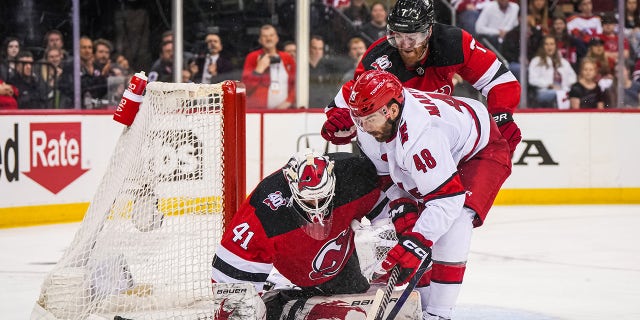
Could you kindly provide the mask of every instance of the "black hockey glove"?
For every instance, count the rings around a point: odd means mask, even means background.
[[[510,152],[512,156],[518,144],[522,139],[521,132],[519,128],[513,120],[512,114],[507,112],[503,112],[501,113],[497,113],[492,115],[500,131],[509,144]]]
[[[414,275],[424,259],[431,259],[431,251],[432,241],[426,239],[422,234],[414,232],[406,232],[399,236],[398,243],[388,253],[386,258],[382,263],[382,268],[388,272],[396,265],[400,265],[400,272],[396,286],[401,286],[409,282],[413,275]]]
[[[411,231],[413,227],[418,219],[419,215],[419,211],[417,203],[413,200],[408,198],[400,198],[390,202],[389,206],[390,208],[390,213],[395,229],[398,234],[402,234],[407,231]]]

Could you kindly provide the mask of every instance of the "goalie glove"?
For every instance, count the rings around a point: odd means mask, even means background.
[[[418,219],[419,215],[419,211],[417,203],[413,200],[408,198],[400,198],[390,202],[389,206],[390,210],[389,214],[390,214],[397,233],[402,234],[407,231],[411,231],[413,227]]]
[[[397,245],[389,251],[386,259],[382,262],[381,267],[385,272],[389,272],[395,265],[400,265],[400,272],[396,286],[401,286],[409,282],[412,277],[420,266],[423,260],[427,259],[431,260],[431,251],[432,241],[426,239],[422,234],[414,232],[407,232],[399,236],[399,241]]]
[[[356,136],[356,129],[353,121],[350,115],[349,110],[344,108],[335,107],[327,112],[327,118],[321,130],[321,136],[326,140],[338,145],[342,145],[350,143],[352,139]]]
[[[519,128],[514,121],[511,113],[505,112],[497,113],[492,115],[501,133],[508,143],[509,144],[510,152],[512,156],[518,144],[522,139],[521,132]]]
[[[362,273],[367,279],[371,280],[375,271],[386,257],[389,250],[395,246],[398,242],[396,231],[390,219],[386,218],[372,220],[371,225],[365,225],[357,220],[352,220],[351,227],[354,232],[354,240],[356,248],[356,252]]]

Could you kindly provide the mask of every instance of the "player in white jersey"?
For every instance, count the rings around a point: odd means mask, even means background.
[[[500,186],[511,172],[509,147],[484,105],[476,100],[426,92],[404,88],[396,76],[385,71],[370,70],[363,73],[353,85],[348,101],[351,115],[358,128],[358,140],[363,152],[373,161],[380,176],[389,178],[393,182],[386,191],[389,198],[392,217],[399,237],[399,243],[389,253],[381,268],[388,271],[398,264],[401,269],[399,285],[406,283],[416,271],[425,252],[432,250],[433,266],[418,283],[417,289],[421,294],[425,319],[451,319],[464,274],[474,221],[479,210],[483,219],[497,193],[485,194],[480,209],[465,207],[465,197],[470,197],[486,183]]]

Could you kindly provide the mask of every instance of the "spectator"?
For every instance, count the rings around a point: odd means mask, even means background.
[[[326,58],[324,54],[325,44],[323,38],[317,35],[313,35],[310,40],[309,53],[309,86],[312,90],[309,91],[309,108],[324,108],[326,104],[326,99],[334,94],[340,85],[340,78],[337,74],[337,71],[333,63]]]
[[[537,54],[531,61],[529,65],[529,75],[528,73],[529,84],[533,89],[533,99],[527,106],[531,108],[548,108],[569,109],[569,102],[567,94],[572,86],[576,82],[577,77],[573,69],[568,61],[560,56],[553,36],[545,36],[543,39],[543,44],[538,50]]]
[[[604,109],[605,103],[605,94],[598,84],[597,79],[597,65],[595,61],[590,58],[586,57],[581,60],[578,81],[572,85],[569,93],[570,105],[571,109]]]
[[[94,68],[100,71],[100,76],[105,77],[112,75],[111,68],[111,61],[110,59],[113,46],[110,41],[101,38],[94,41],[93,45],[94,49]]]
[[[568,32],[564,16],[559,15],[553,18],[553,25],[550,33],[556,40],[556,45],[561,56],[567,60],[572,66],[575,72],[579,70],[579,62],[586,54],[587,48],[583,42]]]
[[[154,66],[150,71],[148,77],[149,82],[155,81],[168,82],[173,82],[173,74],[174,46],[172,41],[167,41],[162,44],[159,59],[159,63]]]
[[[46,49],[44,59],[45,64],[40,65],[40,71],[39,73],[41,77],[47,84],[49,92],[49,96],[53,101],[53,108],[65,108],[71,104],[71,97],[67,95],[65,91],[61,91],[59,88],[64,70],[62,58],[63,58],[62,50],[53,46]]]
[[[477,1],[471,0],[451,0],[450,2],[456,16],[456,26],[457,26],[474,35],[475,37],[475,22],[476,22],[480,12],[480,9],[476,9],[475,2]],[[484,2],[484,0],[479,0],[480,2]]]
[[[9,79],[15,72],[15,61],[18,54],[20,50],[21,45],[18,39],[14,37],[7,37],[3,43],[2,50],[0,53],[0,79]]]
[[[457,20],[457,26],[463,29],[468,32],[475,37],[477,35],[475,25],[480,13],[487,3],[493,0],[453,0],[452,3],[453,6],[456,11]]]
[[[479,39],[483,41],[488,41],[492,47],[501,52],[503,40],[507,33],[519,24],[519,5],[508,0],[496,0],[488,3],[479,15],[475,25],[475,28]]]
[[[246,104],[247,108],[278,109],[287,109],[295,106],[295,77],[296,69],[295,60],[286,52],[277,50],[277,46],[279,39],[277,31],[273,25],[267,24],[261,27],[258,41],[261,46],[260,49],[250,52],[246,57],[243,69],[242,80],[246,84],[247,98]]]
[[[94,45],[92,40],[86,36],[82,36],[80,39],[81,83],[82,107],[88,109],[92,109],[94,105],[93,101],[102,97],[107,93],[107,84],[106,77],[102,77],[102,70],[96,67],[94,52]],[[63,75],[67,74],[72,76],[63,78],[67,79],[64,82],[67,87],[71,83],[68,77],[72,79],[73,69],[70,67],[68,71],[67,70],[63,71]]]
[[[625,0],[625,36],[629,41],[634,54],[634,56],[640,54],[640,8],[638,5],[638,0]]]
[[[359,63],[367,49],[366,45],[363,39],[359,37],[355,37],[350,39],[348,43],[348,55],[349,59],[348,70],[344,74],[342,78],[342,83],[346,82],[352,79],[355,71]]]
[[[162,53],[162,48],[167,42],[171,42],[173,43],[174,38],[172,30],[168,30],[164,32],[163,32],[161,36],[160,48],[159,49],[160,55],[152,64],[150,70],[156,69],[160,69],[162,64],[163,64]],[[173,51],[173,46],[172,49]]]
[[[119,68],[122,72],[123,77],[124,76],[129,76],[135,73],[131,70],[131,68],[128,59],[122,54],[116,54],[116,56],[114,60],[115,62],[115,66],[119,67]]]
[[[19,93],[17,100],[19,109],[45,109],[49,107],[47,100],[47,94],[48,92],[46,83],[34,73],[33,68],[34,61],[33,54],[27,50],[23,50],[18,53],[16,64],[16,71],[12,78],[7,81],[12,84],[18,89]]]
[[[13,85],[7,83],[0,78],[0,110],[13,110],[18,109],[18,104],[16,99],[19,97],[19,90]]]
[[[111,69],[111,62],[110,58],[112,49],[113,47],[110,41],[100,38],[93,41],[93,58],[92,87],[91,92],[92,104],[92,108],[99,108],[103,107],[105,103],[102,101],[107,98],[108,90],[108,80],[109,76],[113,76],[114,74]]]
[[[640,82],[640,58],[638,59],[636,59],[635,64],[633,70],[632,77],[633,81],[635,81]]]
[[[618,34],[616,33],[616,29],[618,25],[618,20],[613,13],[607,13],[602,16],[602,34],[600,37],[604,43],[604,50],[605,56],[615,64],[617,64],[618,58]],[[628,39],[623,38],[623,56],[625,60],[629,59],[630,53],[630,47]]]
[[[283,51],[286,52],[295,60],[296,58],[297,47],[294,41],[292,41],[288,40],[290,41],[285,41],[283,45]]]
[[[366,0],[351,0],[350,5],[342,10],[344,14],[349,19],[351,23],[356,29],[360,29],[360,27],[369,22],[371,18],[369,9],[365,1]]]
[[[604,91],[611,86],[614,76],[613,71],[615,67],[615,62],[612,58],[608,58],[605,54],[604,43],[601,38],[595,37],[590,40],[590,43],[586,57],[592,59],[596,64],[596,80]]]
[[[201,72],[199,72],[199,67],[196,62],[197,57],[192,57],[187,60],[185,67],[181,68],[184,70],[188,70],[190,74],[189,81],[190,82],[196,82],[196,75]],[[213,69],[216,66],[208,66]],[[183,80],[185,75],[182,71]],[[200,83],[200,81],[197,82]]]
[[[617,106],[620,108],[630,108],[637,109],[640,105],[640,82],[634,81],[631,79],[629,69],[626,64],[622,64],[623,70],[623,93],[622,106]],[[611,104],[617,104],[618,100],[616,95],[617,89],[615,90],[610,90]],[[614,78],[612,88],[617,88],[618,83],[617,78]]]
[[[205,41],[207,48],[207,53],[202,57],[196,58],[195,62],[197,66],[196,72],[193,76],[194,82],[201,83],[217,83],[231,78],[230,74],[233,70],[233,65],[230,59],[223,54],[223,43],[218,33],[208,33],[205,37]]]
[[[362,33],[367,37],[366,41],[368,46],[369,45],[378,39],[386,36],[387,26],[387,19],[388,11],[386,6],[380,1],[375,1],[371,6],[370,15],[371,19],[368,23],[364,24],[361,28]]]
[[[188,68],[184,68],[181,73],[182,77],[182,83],[193,83],[193,75],[190,69]]]
[[[46,50],[50,48],[54,48],[59,49],[62,53],[62,61],[66,62],[71,60],[72,58],[64,48],[64,38],[62,32],[56,29],[52,29],[47,32],[44,37],[45,57],[46,60]]]
[[[602,34],[602,30],[601,17],[597,15],[593,14],[593,9],[592,0],[579,0],[578,5],[578,13],[570,16],[567,20],[567,26],[568,32],[580,40],[586,45],[588,45],[592,37],[596,37]]]
[[[550,28],[549,13],[549,9],[547,0],[530,0],[529,3],[528,8],[527,23],[530,28],[537,29],[541,31],[543,35],[549,34]]]
[[[88,36],[84,36],[80,38],[80,51],[81,69],[85,69],[89,74],[93,74],[93,63],[94,59],[93,46],[93,42]]]

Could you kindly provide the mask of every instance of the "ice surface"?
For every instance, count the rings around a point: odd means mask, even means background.
[[[600,206],[497,206],[492,209],[484,226],[475,230],[464,282],[455,319],[528,320],[585,319],[640,319],[640,213],[640,205],[604,205]],[[71,241],[79,223],[24,228],[0,229],[0,313],[2,319],[28,319],[44,278]]]

